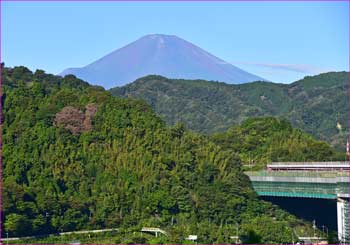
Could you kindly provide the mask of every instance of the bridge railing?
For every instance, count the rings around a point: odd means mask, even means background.
[[[350,172],[348,171],[338,172],[332,171],[326,172],[328,171],[317,171],[313,172],[307,171],[304,172],[300,171],[267,171],[263,170],[265,171],[245,171],[246,175],[251,176],[263,176],[284,177],[310,177],[317,178],[317,177],[321,178],[325,178],[346,177],[350,177]]]
[[[313,166],[321,166],[328,167],[337,166],[350,167],[350,162],[348,161],[323,161],[321,162],[272,162],[268,164],[268,166],[283,165],[296,165]]]
[[[338,161],[334,162],[333,161],[331,162],[273,162],[269,164],[267,164],[267,168],[273,171],[284,170],[297,170],[302,171],[306,170],[311,171],[327,171],[332,170],[345,171],[349,171],[350,169],[350,162],[346,161],[342,162]]]

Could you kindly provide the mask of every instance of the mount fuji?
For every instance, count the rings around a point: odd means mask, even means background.
[[[211,54],[191,43],[176,36],[172,35],[152,34],[154,35],[147,35],[127,45],[108,54],[92,63],[80,68],[69,68],[60,73],[61,76],[72,74],[79,78],[89,82],[93,84],[102,86],[107,89],[118,86],[122,86],[146,75],[161,75],[169,78],[196,79],[211,80],[235,84],[245,83],[255,81],[263,81],[266,80],[253,74],[247,72]]]

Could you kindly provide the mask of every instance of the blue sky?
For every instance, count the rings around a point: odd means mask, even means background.
[[[222,59],[250,72],[272,81],[288,83],[304,77],[328,71],[336,71],[349,70],[349,2],[328,2],[2,2],[2,31],[1,35],[2,49],[2,61],[8,66],[24,65],[33,70],[42,69],[55,74],[69,67],[80,67],[86,65],[108,53],[125,45],[147,34],[169,34],[176,35],[191,42]]]

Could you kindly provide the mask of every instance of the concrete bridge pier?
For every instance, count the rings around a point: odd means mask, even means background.
[[[350,229],[349,225],[350,213],[350,195],[338,195],[337,202],[337,213],[338,233],[338,238],[341,243],[349,243],[350,241]]]

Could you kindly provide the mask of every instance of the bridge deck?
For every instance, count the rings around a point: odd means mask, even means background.
[[[342,162],[341,161],[337,161],[335,162],[273,162],[267,165],[267,169],[274,170],[307,170],[311,171],[316,170],[322,171],[333,170],[350,170],[350,162],[346,161]]]
[[[143,227],[141,230],[141,232],[152,232],[158,234],[156,233],[161,233],[165,235],[167,235],[166,231],[163,230],[159,228],[155,227]]]

